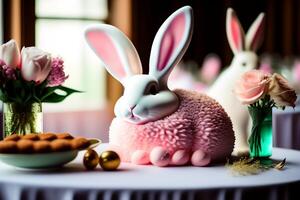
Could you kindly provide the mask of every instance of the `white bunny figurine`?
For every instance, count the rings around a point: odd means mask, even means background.
[[[108,72],[112,74],[124,87],[124,92],[117,102],[114,109],[116,117],[111,123],[109,137],[110,146],[119,153],[122,161],[138,164],[153,164],[157,166],[184,165],[190,162],[196,166],[204,166],[216,161],[223,160],[232,153],[234,142],[234,135],[230,119],[222,107],[213,99],[203,94],[185,90],[169,90],[167,84],[168,76],[175,65],[179,62],[189,45],[191,38],[193,26],[192,10],[190,6],[185,6],[172,14],[162,25],[155,36],[150,55],[149,74],[142,74],[142,66],[138,55],[133,45],[121,31],[111,25],[97,25],[86,28],[85,37],[87,42],[104,64]]]
[[[208,95],[218,101],[229,115],[232,121],[235,134],[235,145],[233,154],[237,155],[241,154],[245,154],[249,152],[247,140],[248,136],[247,131],[248,127],[249,115],[246,106],[241,104],[234,94],[234,89],[236,82],[243,73],[257,67],[258,61],[258,57],[255,52],[262,42],[264,29],[264,13],[261,13],[253,23],[245,36],[239,21],[233,9],[229,8],[227,11],[226,24],[226,31],[228,40],[231,48],[234,54],[234,57],[230,65],[217,79],[208,91]]]

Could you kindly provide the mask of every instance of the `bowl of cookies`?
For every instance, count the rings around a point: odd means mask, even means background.
[[[68,133],[42,133],[38,134],[27,134],[23,136],[15,134],[8,136],[4,140],[0,141],[0,161],[5,163],[19,168],[36,169],[40,169],[55,168],[60,167],[75,159],[77,155],[80,150],[84,150],[90,148],[94,148],[102,142],[98,139],[89,139],[82,137],[74,137]]]

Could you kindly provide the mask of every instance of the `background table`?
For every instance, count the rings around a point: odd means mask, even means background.
[[[82,160],[83,152],[79,154],[77,158],[60,170],[48,171],[37,171],[19,170],[4,164],[0,163],[0,200],[15,200],[19,199],[30,200],[77,200],[81,199],[94,200],[116,200],[139,199],[143,200],[158,199],[166,200],[173,199],[177,200],[182,199],[220,199],[259,199],[300,199],[300,151],[275,148],[273,152],[272,158],[277,159],[287,158],[287,164],[285,170],[281,171],[273,169],[257,175],[247,176],[232,176],[229,170],[222,165],[210,167],[178,167],[162,168],[151,166],[137,166],[126,163],[122,164],[119,171],[109,172],[104,172],[99,168],[94,171],[85,171],[82,165]],[[101,145],[97,150],[98,152],[102,151],[105,145]]]

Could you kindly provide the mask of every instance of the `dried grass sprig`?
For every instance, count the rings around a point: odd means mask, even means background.
[[[239,159],[231,162],[228,160],[225,166],[229,169],[234,176],[241,176],[256,175],[261,173],[267,170],[274,168],[279,170],[283,169],[286,163],[286,159],[284,159],[280,162],[279,163],[274,161],[270,159],[257,159],[245,157],[243,157]]]

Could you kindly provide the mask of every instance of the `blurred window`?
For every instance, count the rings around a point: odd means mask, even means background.
[[[35,0],[36,8],[35,6],[36,20],[35,24],[36,32],[35,42],[36,46],[50,53],[54,56],[61,56],[65,62],[65,71],[69,76],[64,85],[66,86],[84,91],[82,94],[73,94],[60,104],[49,104],[45,105],[45,111],[64,111],[98,109],[102,107],[106,101],[106,89],[105,70],[101,65],[99,60],[85,43],[83,35],[83,31],[86,26],[93,23],[105,23],[108,17],[108,11],[107,0]]]

